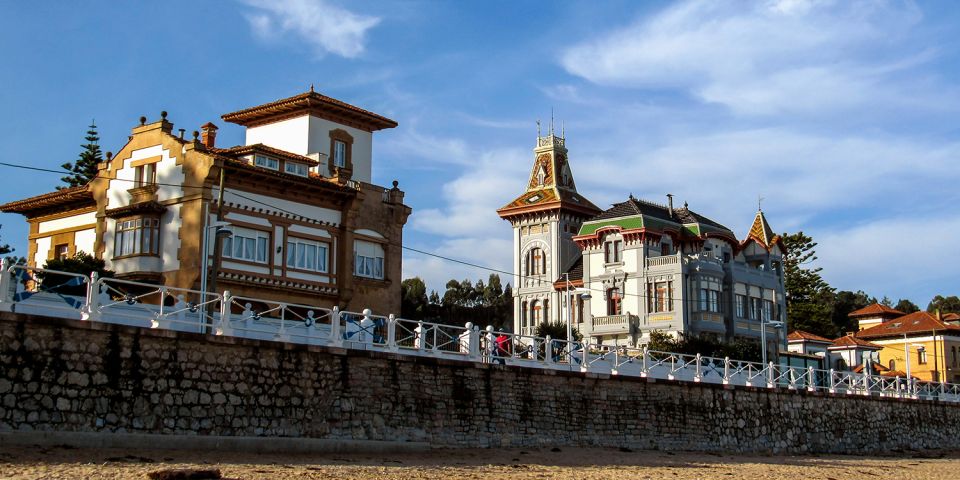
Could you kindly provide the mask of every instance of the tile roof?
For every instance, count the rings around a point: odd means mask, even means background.
[[[7,203],[0,206],[0,212],[9,213],[17,213],[26,214],[33,211],[60,206],[68,205],[74,203],[85,204],[94,202],[93,195],[88,189],[87,185],[66,188],[28,198]]]
[[[874,349],[881,350],[883,347],[874,343],[858,338],[853,335],[845,335],[833,341],[832,345],[827,348],[832,349],[863,348]]]
[[[935,330],[939,333],[951,333],[960,336],[960,326],[949,325],[937,319],[932,315],[926,312],[920,311],[896,318],[858,332],[855,335],[860,338],[872,338],[901,337],[905,334],[921,334],[926,335]]]
[[[787,335],[787,341],[811,341],[825,343],[832,343],[833,341],[821,336],[810,333],[805,331],[799,330],[794,330]]]
[[[713,229],[734,238],[731,230],[721,224],[691,210],[686,206],[679,208],[675,208],[671,214],[669,206],[635,198],[631,195],[627,201],[613,204],[610,208],[586,221],[593,225],[583,227],[580,234],[589,234],[596,230],[593,226],[618,225],[624,228],[639,228],[664,223],[687,226],[697,226],[689,231],[696,235],[704,234],[703,230]],[[640,221],[629,221],[640,216]],[[644,220],[654,220],[648,223]]]
[[[216,153],[232,156],[240,156],[259,153],[272,156],[278,157],[285,160],[292,160],[298,162],[305,163],[314,166],[319,165],[319,161],[315,159],[283,150],[265,145],[261,143],[247,145],[240,145],[227,148],[217,148],[211,149]]]
[[[315,92],[312,86],[310,91],[297,95],[241,110],[225,114],[220,117],[226,121],[245,126],[253,126],[280,120],[301,114],[326,112],[351,118],[360,123],[371,131],[395,127],[399,124],[391,119],[333,98]]]
[[[893,318],[905,315],[905,313],[878,303],[875,303],[849,313],[847,317],[854,318],[873,316],[878,316],[886,318]]]
[[[749,241],[754,241],[767,250],[770,251],[774,245],[779,245],[781,249],[785,249],[782,239],[779,235],[775,234],[773,230],[768,223],[762,210],[758,210],[753,223],[746,238],[740,243],[745,246]]]

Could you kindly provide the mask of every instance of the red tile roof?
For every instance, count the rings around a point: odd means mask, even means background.
[[[268,146],[260,143],[249,145],[240,145],[223,149],[224,148],[216,148],[212,151],[225,155],[234,156],[240,156],[259,153],[280,158],[286,160],[291,160],[314,166],[319,165],[319,161],[315,159],[283,150]]]
[[[832,345],[828,348],[833,349],[864,348],[875,349],[879,350],[883,348],[882,346],[856,337],[852,335],[845,335],[833,341]]]
[[[893,319],[876,326],[857,332],[855,335],[860,338],[872,338],[901,337],[905,334],[909,335],[918,333],[926,335],[935,330],[939,333],[951,333],[960,337],[960,326],[949,325],[937,319],[932,315],[926,312],[920,311]]]
[[[226,121],[245,126],[254,126],[310,113],[322,116],[324,113],[347,119],[356,126],[372,131],[399,126],[396,121],[336,99],[314,92],[312,86],[310,91],[301,94],[253,107],[225,114],[220,117]]]
[[[80,206],[87,204],[93,204],[93,196],[86,185],[74,187],[66,188],[28,198],[7,203],[0,206],[0,211],[7,213],[16,213],[27,214],[33,211],[76,203]]]
[[[849,318],[872,317],[879,316],[885,318],[894,318],[905,315],[905,313],[878,303],[873,304],[854,311],[848,314]]]
[[[811,341],[825,343],[832,343],[833,341],[821,336],[816,335],[811,333],[800,330],[795,330],[789,333],[787,337],[787,341]]]

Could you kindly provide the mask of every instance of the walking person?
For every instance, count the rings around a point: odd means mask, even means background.
[[[505,365],[505,359],[510,356],[509,345],[509,337],[504,333],[504,329],[500,328],[497,336],[495,340],[496,346],[496,361],[502,365]]]

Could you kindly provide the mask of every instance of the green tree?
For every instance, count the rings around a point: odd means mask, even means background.
[[[838,333],[833,321],[833,306],[834,298],[833,289],[820,275],[821,267],[810,267],[811,263],[817,260],[815,249],[817,243],[801,231],[795,234],[783,234],[782,237],[787,250],[783,259],[785,282],[788,326],[792,330],[801,330],[827,337],[833,337]]]
[[[78,159],[73,163],[68,162],[63,164],[62,168],[68,172],[68,176],[62,177],[62,181],[67,184],[67,187],[58,187],[58,189],[80,186],[86,184],[96,176],[98,171],[97,164],[103,161],[102,153],[98,144],[99,138],[95,123],[92,121],[85,139],[87,143],[82,145],[83,149],[80,154]]]
[[[894,308],[897,310],[907,314],[916,312],[920,310],[919,306],[915,304],[908,299],[900,299]]]
[[[47,261],[42,268],[46,270],[53,270],[90,276],[91,272],[97,272],[101,278],[114,276],[115,272],[105,269],[105,261],[79,250],[73,257],[55,258]],[[51,272],[36,272],[42,284],[52,288],[65,283],[74,277]],[[86,290],[85,284],[66,287],[57,288],[56,292],[73,295],[83,295]]]
[[[415,278],[406,279],[401,282],[401,317],[406,319],[419,320],[424,319],[428,312],[429,306],[428,298],[426,292],[426,285],[420,277],[413,277]]]
[[[833,308],[833,322],[835,329],[835,333],[839,335],[844,333],[858,330],[858,322],[850,318],[849,313],[877,302],[875,298],[871,297],[860,289],[856,292],[844,291],[837,292],[834,297]]]
[[[536,327],[535,336],[540,337],[544,337],[549,336],[553,339],[560,340],[566,340],[567,336],[567,326],[565,322],[558,321],[558,322],[546,321],[541,323]],[[581,341],[583,336],[576,327],[572,327],[571,334],[575,342],[576,341]]]
[[[940,295],[936,295],[927,306],[927,312],[932,313],[938,310],[942,313],[960,313],[960,299],[957,295],[945,297]]]
[[[15,250],[8,244],[0,244],[0,255],[5,255],[13,252]],[[0,225],[0,228],[2,228],[2,225]]]

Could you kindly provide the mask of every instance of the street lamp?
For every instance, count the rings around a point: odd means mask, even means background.
[[[765,335],[765,326],[768,325],[777,329],[783,327],[783,322],[766,322],[762,318],[760,322],[761,326],[761,338],[762,362],[765,369],[767,365],[767,347]],[[779,341],[779,335],[778,338]]]
[[[207,293],[208,269],[209,271],[208,261],[209,254],[208,252],[209,246],[207,230],[211,229],[215,229],[214,237],[217,240],[213,243],[218,247],[222,242],[218,241],[232,236],[232,232],[227,227],[232,225],[228,222],[220,220],[216,220],[204,228],[202,246],[202,263],[203,267],[201,271],[201,284],[200,289],[204,295]],[[215,259],[219,258],[218,251],[214,251]],[[215,285],[216,280],[214,271],[213,285]],[[214,268],[218,267],[215,260]],[[206,299],[201,299],[202,303]]]

